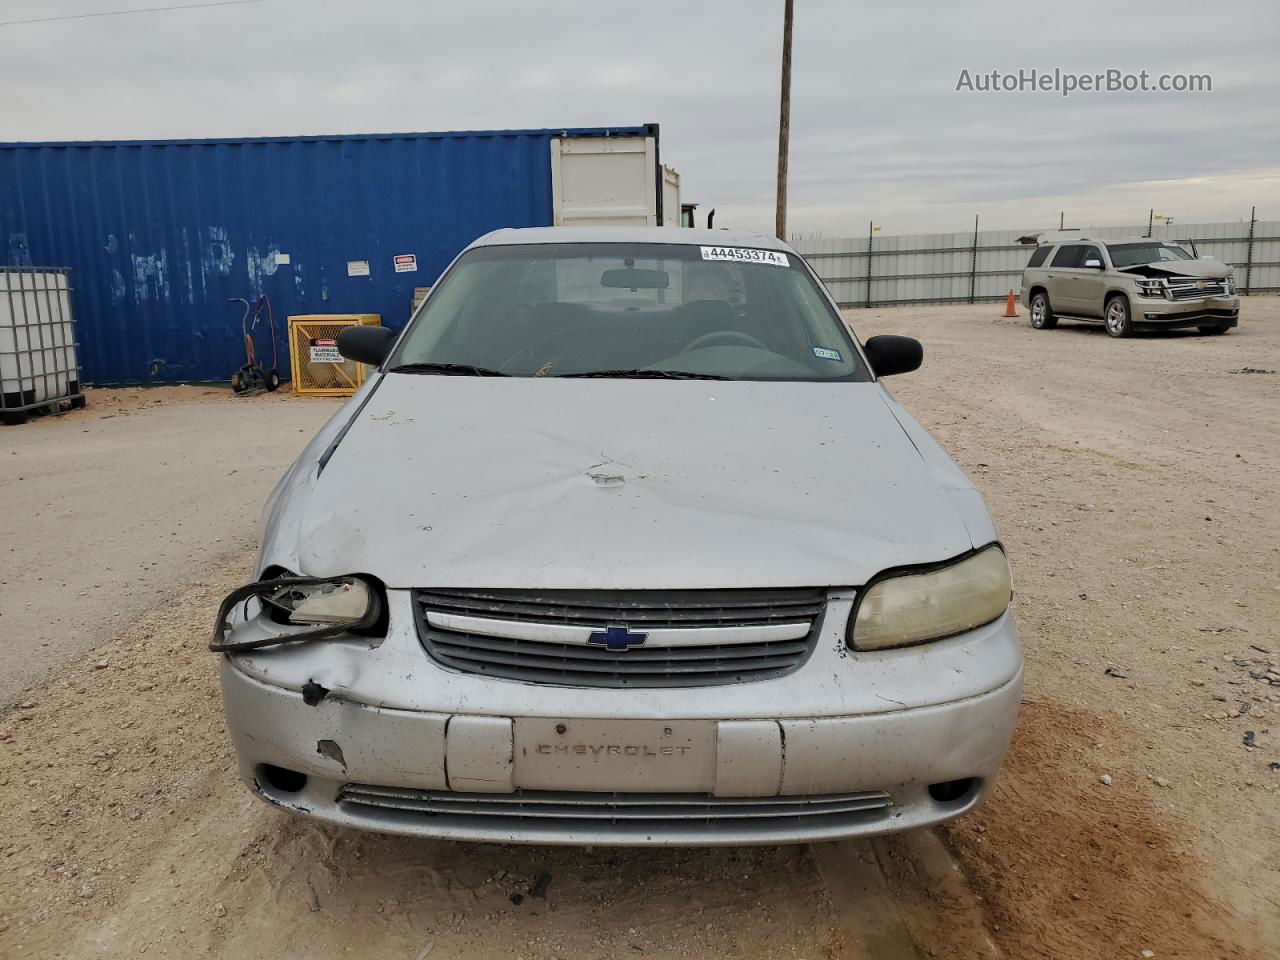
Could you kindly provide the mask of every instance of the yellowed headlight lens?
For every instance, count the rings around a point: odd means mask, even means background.
[[[997,619],[1008,607],[1011,595],[1010,571],[1006,556],[998,545],[993,544],[960,562],[929,572],[889,577],[874,584],[861,599],[851,633],[852,646],[859,650],[874,650],[916,644],[964,632]]]
[[[368,615],[373,601],[373,595],[364,581],[353,578],[340,578],[332,581],[318,580],[311,584],[297,585],[282,588],[275,595],[263,598],[269,603],[284,611],[293,624],[325,624],[338,625],[359,622]]]

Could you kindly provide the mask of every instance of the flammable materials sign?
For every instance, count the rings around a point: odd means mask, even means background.
[[[314,363],[331,363],[340,364],[345,361],[338,350],[336,338],[324,338],[313,338],[309,340],[310,360]]]

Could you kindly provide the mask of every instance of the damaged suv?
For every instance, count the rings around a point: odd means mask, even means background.
[[[1193,326],[1207,334],[1221,334],[1238,324],[1239,304],[1232,267],[1210,258],[1198,258],[1179,245],[1149,238],[1131,238],[1106,242],[1073,234],[1068,239],[1042,240],[1023,272],[1020,301],[1029,311],[1033,328],[1043,330],[1054,328],[1060,318],[1103,323],[1108,334],[1123,338],[1140,329],[1167,329]]]
[[[1010,566],[981,496],[943,449],[885,390],[879,379],[920,366],[921,344],[898,336],[855,341],[823,285],[793,249],[767,236],[692,229],[574,227],[503,230],[477,240],[452,263],[400,335],[375,327],[348,328],[338,340],[343,355],[378,368],[305,449],[270,496],[254,581],[225,598],[214,631],[227,719],[244,781],[257,796],[299,815],[366,830],[480,841],[635,845],[803,842],[930,825],[970,810],[991,792],[1019,711],[1023,661],[1011,610]]]

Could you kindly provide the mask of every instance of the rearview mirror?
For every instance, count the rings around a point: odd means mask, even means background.
[[[1083,268],[1101,269],[1104,267],[1100,260],[1091,258],[1084,261]]]
[[[864,345],[864,350],[874,373],[880,377],[912,372],[921,366],[923,358],[923,349],[921,343],[914,338],[891,335],[882,335],[869,338]]]
[[[386,327],[361,325],[343,328],[339,333],[337,339],[337,347],[340,354],[347,359],[375,366],[380,365],[387,357],[398,334]]]
[[[667,289],[670,285],[670,278],[667,272],[660,270],[653,270],[634,268],[620,268],[603,271],[601,278],[601,283],[603,287],[633,289]]]

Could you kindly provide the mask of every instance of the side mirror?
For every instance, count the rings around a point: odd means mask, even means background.
[[[882,335],[869,338],[864,345],[864,350],[875,374],[880,377],[912,372],[921,366],[923,358],[923,349],[921,343],[914,338],[891,335]]]
[[[344,358],[375,366],[381,364],[387,357],[397,336],[395,332],[385,327],[361,325],[342,328],[337,338],[337,349]]]
[[[1100,260],[1091,258],[1084,261],[1083,266],[1084,268],[1103,269],[1103,264]]]

